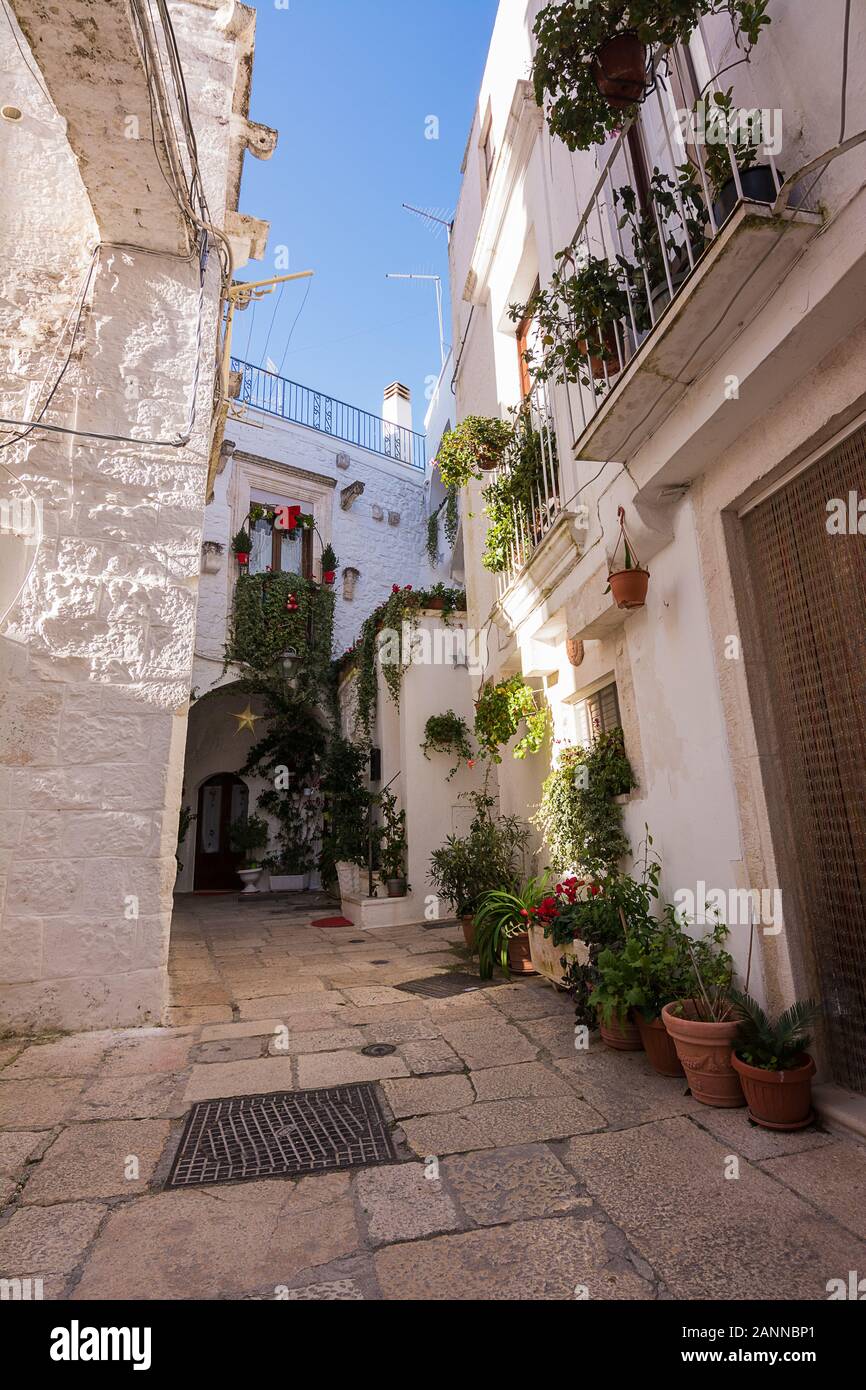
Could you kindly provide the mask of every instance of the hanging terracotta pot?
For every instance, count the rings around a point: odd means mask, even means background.
[[[731,1061],[741,1083],[749,1109],[750,1118],[761,1127],[779,1131],[794,1131],[807,1127],[814,1119],[811,1095],[811,1085],[816,1069],[813,1059],[804,1053],[800,1058],[798,1066],[787,1071],[770,1071],[752,1066],[741,1060],[734,1051]]]
[[[647,83],[647,50],[635,32],[622,32],[614,35],[603,43],[593,59],[593,74],[598,90],[611,108],[620,109],[635,105],[643,100]]]
[[[613,596],[619,608],[625,610],[634,610],[645,606],[650,576],[648,571],[639,568],[614,572],[609,575],[609,582]]]

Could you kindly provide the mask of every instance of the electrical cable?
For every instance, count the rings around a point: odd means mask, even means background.
[[[7,0],[2,0],[4,13],[13,39],[25,65],[33,77],[42,93],[51,106],[52,110],[56,109],[48,91],[43,84],[38,70],[33,67],[20,41],[8,9]]]
[[[269,327],[259,365],[263,369],[267,358],[267,352],[277,314],[285,289],[285,282],[279,287],[279,292],[276,298]]]
[[[843,48],[843,65],[841,91],[841,126],[839,140],[840,146],[845,140],[847,121],[847,103],[849,68],[850,27],[851,13],[851,0],[846,0],[845,12]]]
[[[312,286],[312,279],[309,279],[306,286],[305,293],[292,325],[280,363],[278,371],[278,375],[282,374],[283,367],[296,328],[307,302]]]

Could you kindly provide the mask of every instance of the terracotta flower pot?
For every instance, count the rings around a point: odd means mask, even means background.
[[[430,611],[443,611],[445,606],[445,601],[443,597],[439,596],[440,597],[433,597],[426,602],[426,608]]]
[[[612,108],[619,109],[634,105],[642,100],[646,91],[647,75],[647,56],[645,46],[634,32],[616,33],[601,45],[593,60],[593,74],[598,90]]]
[[[816,1070],[815,1061],[807,1054],[802,1054],[798,1067],[787,1071],[770,1071],[752,1066],[739,1058],[734,1051],[731,1061],[742,1085],[751,1118],[757,1125],[773,1130],[790,1131],[804,1128],[814,1120],[811,1095],[811,1082]]]
[[[491,472],[498,468],[502,460],[500,455],[486,453],[477,455],[476,462],[480,470],[484,472]]]
[[[614,599],[620,609],[633,610],[645,606],[650,576],[649,572],[640,568],[615,572],[609,575],[609,582]]]
[[[648,1023],[640,1010],[635,1010],[635,1018],[640,1036],[650,1064],[656,1073],[665,1077],[680,1078],[684,1076],[684,1071],[678,1057],[675,1044],[660,1017]]]
[[[465,915],[462,919],[462,926],[465,944],[471,950],[475,950],[475,927],[474,916],[470,915]]]
[[[680,1006],[669,1004],[664,1007],[662,1014],[665,1027],[673,1039],[693,1096],[701,1103],[718,1108],[737,1108],[746,1104],[739,1078],[731,1063],[732,1049],[738,1033],[738,1022],[706,1023],[694,1018],[694,1007],[688,1000]],[[677,1006],[685,1010],[683,1017],[671,1011]]]
[[[626,1051],[643,1051],[643,1043],[637,1026],[632,1020],[631,1014],[626,1022],[622,1023],[613,1016],[610,1023],[605,1023],[601,1009],[598,1014],[600,1034],[605,1045],[613,1050]]]
[[[528,932],[509,938],[508,949],[509,969],[512,974],[523,974],[527,975],[537,973],[532,962],[529,936]]]
[[[604,351],[602,356],[590,355],[589,343],[585,340],[580,340],[578,347],[582,356],[589,358],[590,371],[594,379],[599,380],[619,374],[621,370],[616,333],[614,328],[611,324],[605,330],[603,337],[603,343]]]

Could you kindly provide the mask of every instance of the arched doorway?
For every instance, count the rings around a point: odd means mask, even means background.
[[[249,806],[249,790],[240,777],[232,773],[223,773],[212,777],[203,783],[199,790],[194,891],[231,891],[241,887],[236,872],[243,864],[243,855],[232,851],[230,840],[230,827],[235,820],[246,818]]]

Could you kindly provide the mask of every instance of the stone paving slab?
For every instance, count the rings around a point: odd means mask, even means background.
[[[462,1208],[474,1224],[484,1226],[523,1220],[534,1217],[552,1217],[593,1207],[592,1198],[581,1195],[575,1178],[546,1145],[521,1145],[449,1157],[444,1161],[443,1171]]]
[[[30,1155],[46,1143],[46,1136],[44,1132],[21,1132],[7,1131],[0,1133],[0,1174],[15,1174],[23,1167]]]
[[[563,1161],[663,1280],[675,1299],[826,1299],[827,1280],[866,1266],[866,1244],[827,1220],[765,1173],[743,1160],[738,1178],[730,1179],[729,1150],[688,1119],[680,1118],[643,1125],[626,1131],[573,1138],[567,1146]]]
[[[95,1075],[100,1070],[100,1064],[112,1040],[111,1033],[78,1034],[47,1043],[30,1046],[14,1061],[3,1069],[3,1080],[13,1080],[50,1077],[86,1077]]]
[[[452,1048],[441,1037],[424,1040],[407,1042],[400,1045],[400,1052],[412,1073],[421,1076],[433,1074],[460,1073],[465,1072],[465,1064]]]
[[[293,1074],[293,1063],[291,1055],[217,1064],[199,1064],[194,1066],[183,1094],[183,1110],[199,1101],[234,1096],[249,1096],[296,1089]]]
[[[384,1299],[397,1301],[508,1300],[522,1303],[528,1300],[574,1300],[577,1287],[587,1289],[592,1299],[643,1299],[653,1297],[653,1287],[634,1271],[612,1268],[601,1222],[570,1217],[553,1220],[526,1221],[488,1229],[437,1237],[421,1242],[393,1245],[375,1255],[375,1268]]]
[[[72,1119],[84,1121],[107,1119],[137,1119],[160,1118],[182,1114],[183,1107],[179,1099],[180,1089],[176,1075],[158,1075],[152,1076],[112,1077],[90,1083],[80,1095],[73,1108]]]
[[[760,1166],[815,1207],[831,1217],[866,1241],[866,1150],[846,1143],[832,1143],[829,1148],[814,1145],[806,1151],[767,1161]],[[866,1277],[866,1270],[860,1276]]]
[[[170,1126],[167,1121],[109,1121],[69,1127],[56,1139],[32,1174],[22,1194],[23,1204],[54,1203],[83,1199],[134,1195],[146,1189],[168,1140]]]
[[[440,1180],[427,1177],[427,1170],[423,1164],[403,1164],[370,1169],[358,1173],[354,1187],[369,1242],[375,1246],[398,1241],[414,1240],[436,1234],[459,1229],[462,1221],[453,1201]]]
[[[442,1075],[410,1080],[386,1080],[383,1084],[386,1096],[395,1118],[436,1114],[463,1108],[473,1103],[474,1093],[468,1077],[464,1075]]]
[[[471,1069],[482,1068],[536,1060],[538,1048],[513,1026],[499,1018],[485,1018],[460,1022],[444,1022],[441,1028],[441,1035]]]
[[[565,1078],[550,1066],[540,1062],[528,1062],[523,1064],[500,1066],[471,1072],[471,1080],[478,1101],[491,1101],[525,1097],[574,1096],[574,1091]]]
[[[70,1202],[56,1207],[30,1207],[17,1209],[0,1227],[0,1277],[23,1277],[29,1274],[51,1275],[68,1273],[76,1268],[108,1209],[101,1204],[90,1202]]]
[[[554,1060],[554,1066],[575,1091],[603,1116],[612,1128],[626,1128],[708,1109],[686,1094],[686,1080],[660,1077],[653,1071],[643,1053],[620,1053],[609,1050],[593,1038],[588,1052],[572,1052],[568,1058]]]
[[[296,1059],[297,1073],[297,1084],[299,1089],[313,1089],[357,1082],[370,1082],[386,1078],[403,1077],[410,1075],[408,1068],[399,1054],[380,1058],[363,1057],[359,1052],[341,1051],[300,1056]]]
[[[6,1080],[0,1077],[0,1128],[10,1128],[18,1130],[25,1128],[44,1129],[59,1124],[69,1117],[86,1082],[79,1078],[41,1078],[37,1080]]]
[[[275,1181],[214,1187],[203,1191],[174,1191],[136,1199],[113,1212],[96,1241],[73,1297],[77,1299],[208,1299],[239,1296],[268,1287],[276,1290],[298,1273],[354,1253],[361,1244],[346,1174],[330,1174],[301,1179],[297,1182]]]
[[[537,1098],[478,1103],[462,1111],[405,1120],[402,1126],[411,1148],[422,1157],[558,1139],[604,1128],[604,1122],[601,1116],[577,1098]]]

